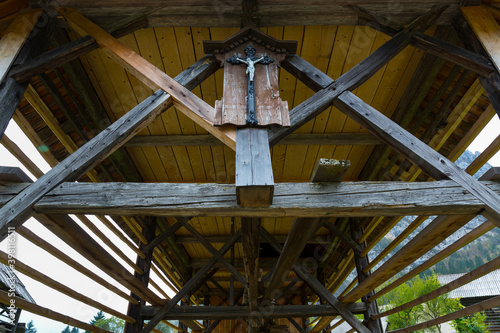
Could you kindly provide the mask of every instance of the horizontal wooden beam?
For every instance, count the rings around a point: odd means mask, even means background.
[[[181,319],[202,320],[228,320],[242,318],[247,318],[251,315],[261,317],[266,319],[292,317],[292,318],[303,317],[334,315],[338,314],[336,310],[328,305],[288,305],[284,306],[258,307],[257,311],[251,311],[248,306],[210,306],[206,307],[196,306],[183,306],[175,307],[163,318],[166,320],[177,320]],[[155,306],[143,306],[140,313],[147,319],[153,317],[162,308]],[[363,303],[354,303],[346,306],[348,310],[355,314],[360,314],[367,309]]]
[[[31,213],[31,206],[52,188],[64,181],[77,179],[88,170],[108,156],[139,131],[150,123],[163,111],[172,105],[172,100],[169,95],[160,90],[153,94],[107,128],[47,173],[41,177],[16,199],[13,200],[0,210],[0,239],[6,237],[7,226],[20,226]],[[191,89],[194,85],[198,84],[209,75],[215,72],[217,63],[213,57],[208,56],[202,58],[194,66],[187,69],[176,77],[176,82]]]
[[[294,145],[374,145],[382,143],[377,137],[370,133],[301,133],[299,134],[292,134],[283,139],[279,144]],[[212,135],[164,135],[160,136],[136,136],[127,142],[124,147],[151,147],[155,146],[160,147],[185,146],[223,146],[224,144]]]
[[[454,214],[478,214],[483,210],[485,204],[453,181],[438,181],[434,182],[346,182],[330,184],[324,183],[276,183],[273,206],[249,209],[237,206],[234,185],[228,184],[184,184],[162,183],[64,183],[48,193],[34,205],[34,210],[39,213],[131,215],[186,216],[200,216],[287,217],[384,216]],[[12,184],[0,187],[0,206],[4,205],[27,186],[27,184]],[[494,192],[500,191],[500,184],[493,182],[485,181],[478,183]]]
[[[216,235],[204,236],[205,239],[211,243],[215,243],[224,244],[230,239],[231,235]],[[196,237],[190,236],[176,236],[175,239],[176,243],[181,244],[200,244]],[[326,236],[318,235],[311,238],[308,243],[315,244],[329,244],[331,241],[331,236]],[[275,235],[276,240],[281,243],[285,242],[287,235]]]

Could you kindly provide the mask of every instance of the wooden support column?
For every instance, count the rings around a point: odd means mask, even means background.
[[[309,285],[319,296],[324,298],[338,313],[341,317],[360,333],[371,333],[370,330],[359,321],[350,310],[328,291],[328,289],[323,285],[310,273],[297,264],[295,264],[293,269],[295,273]],[[283,246],[275,240],[275,238],[268,232],[264,229],[261,230],[262,235],[279,254],[283,251]]]
[[[203,266],[179,291],[172,299],[159,310],[149,322],[139,333],[149,333],[161,320],[165,319],[164,317],[176,306],[178,302],[186,296],[189,292],[193,291],[193,288],[214,265],[225,254],[236,242],[240,238],[241,234],[241,229],[218,251],[218,255],[211,258],[208,263]]]
[[[152,263],[153,253],[154,248],[146,248],[147,245],[141,242],[139,249],[145,254],[145,258],[137,257],[136,265],[143,271],[143,275],[135,272],[135,276],[146,288],[148,287],[150,271]],[[133,293],[130,295],[140,303],[138,304],[129,303],[127,315],[137,320],[134,324],[128,323],[126,324],[124,332],[127,333],[137,333],[143,328],[144,320],[140,314],[140,309],[141,305],[145,305],[145,301]],[[157,218],[153,217],[146,217],[144,221],[142,234],[147,241],[150,242],[155,238],[156,222]]]
[[[257,309],[258,301],[259,262],[260,235],[261,223],[261,218],[241,218],[242,238],[243,258],[247,282],[246,284],[248,291],[248,297],[250,309],[253,311]]]
[[[297,261],[307,243],[314,234],[325,221],[320,218],[296,218],[288,235],[272,276],[263,298],[263,302],[268,302],[278,297],[280,287],[283,282]],[[312,176],[311,182],[340,182],[350,166],[350,161],[343,161],[320,159]]]
[[[379,314],[377,301],[371,302],[368,299],[374,294],[373,290],[366,295],[362,297],[362,301],[367,305],[367,310],[364,315],[365,319],[364,324],[369,328],[372,333],[382,333],[383,331],[381,321],[377,319],[372,319],[372,316]],[[372,273],[369,271],[365,273],[364,270],[369,264],[369,259],[367,254],[362,258],[361,253],[366,247],[366,241],[361,243],[359,249],[353,249],[354,253],[354,259],[356,266],[357,275],[359,284],[362,282]],[[351,230],[352,238],[356,241],[362,237],[363,233],[361,222],[359,218],[351,218]]]
[[[0,103],[0,139],[2,137],[8,124],[21,100],[28,85],[28,81],[26,80],[19,84],[15,79],[8,77],[4,77],[11,65],[27,63],[37,54],[41,53],[46,47],[47,42],[44,40],[43,36],[51,35],[49,31],[51,25],[50,23],[45,27],[32,32],[30,27],[28,31],[25,29],[19,29],[24,33],[20,34],[14,34],[18,41],[17,48],[12,45],[14,41],[10,39],[6,39],[2,38],[3,43],[0,43],[0,50],[5,49],[6,54],[2,58],[4,72],[0,74],[4,79],[0,81],[0,99],[3,103]],[[29,18],[28,21],[34,25],[37,22]],[[23,15],[19,15],[19,19],[22,20]],[[40,14],[40,9],[35,12]],[[29,39],[25,42],[26,36]],[[26,35],[31,32],[31,36]],[[13,26],[12,29],[18,29]]]
[[[243,128],[237,130],[236,161],[236,192],[238,204],[244,207],[265,207],[271,205],[274,188],[274,182],[267,129],[263,128]]]

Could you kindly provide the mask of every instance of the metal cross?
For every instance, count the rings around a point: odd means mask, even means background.
[[[269,57],[270,56],[265,56],[258,58],[254,56],[256,52],[255,48],[252,46],[247,46],[245,49],[246,58],[240,58],[235,55],[227,59],[226,61],[232,64],[247,64],[246,73],[248,76],[248,90],[247,97],[248,111],[246,123],[249,125],[257,125],[258,121],[255,114],[255,92],[254,85],[255,65],[259,63],[262,64],[268,64],[274,62],[274,59]]]

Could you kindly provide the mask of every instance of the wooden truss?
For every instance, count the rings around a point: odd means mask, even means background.
[[[219,65],[212,55],[206,55],[174,80],[73,9],[61,9],[61,13],[73,29],[83,37],[65,46],[54,49],[28,62],[32,55],[18,56],[18,65],[8,72],[16,54],[0,70],[7,78],[0,94],[26,89],[26,80],[33,75],[99,47],[126,69],[142,80],[156,92],[32,184],[19,183],[3,186],[0,190],[0,239],[6,238],[8,227],[16,227],[28,237],[37,239],[21,226],[28,217],[34,215],[79,252],[86,256],[132,292],[128,316],[118,314],[127,321],[127,332],[150,332],[162,319],[183,319],[185,325],[197,328],[193,320],[202,319],[216,320],[205,331],[210,332],[219,320],[250,317],[255,311],[265,318],[289,318],[310,316],[341,317],[359,332],[380,332],[379,315],[374,302],[378,296],[371,292],[406,264],[432,247],[475,215],[481,214],[500,227],[500,207],[499,184],[489,181],[478,181],[356,96],[352,92],[410,44],[477,72],[490,97],[499,93],[497,55],[474,18],[473,8],[464,9],[464,14],[492,59],[493,65],[485,56],[427,36],[423,32],[435,22],[445,7],[439,5],[400,30],[378,24],[379,29],[394,36],[359,64],[335,81],[296,55],[287,55],[281,66],[317,93],[290,111],[291,127],[247,131],[213,126],[214,109],[190,91],[218,69]],[[246,180],[234,186],[211,184],[73,183],[121,146],[134,143],[133,136],[171,106],[175,106],[221,142],[251,160],[236,164]],[[254,169],[240,166],[254,163],[273,146],[284,140],[292,140],[294,131],[332,105],[336,107],[372,133],[363,140],[378,140],[387,144],[438,181],[425,183],[339,182],[348,165],[320,165],[311,183],[287,183],[273,184],[272,173],[264,172],[266,179],[262,180]],[[154,249],[181,227],[187,228],[194,240],[203,245],[212,255],[171,299],[161,299],[147,287]],[[322,282],[298,264],[299,255],[321,225],[327,227],[353,249],[358,273],[358,285],[338,300]],[[81,239],[84,232],[66,214],[142,215],[149,216],[143,232],[134,274],[124,273],[124,268],[90,237]],[[356,216],[398,216],[407,214],[441,215],[399,252],[373,273],[366,256],[367,249]],[[222,266],[239,282],[248,287],[249,307],[209,307],[198,309],[176,305],[190,296],[216,269],[216,264]],[[326,303],[318,306],[283,306],[270,311],[262,306],[269,306],[284,280],[292,270]],[[189,219],[196,216],[242,216],[242,228],[234,232],[219,251],[190,225]],[[280,256],[275,266],[263,279],[268,285],[262,300],[258,300],[259,240],[264,239]],[[296,217],[284,246],[261,226],[262,217]],[[243,243],[245,276],[224,256],[239,241]],[[352,217],[352,235],[347,235],[323,218],[332,216]],[[178,222],[155,238],[156,223],[152,216],[176,217]],[[252,201],[262,193],[241,194],[237,200],[236,193],[247,187],[251,190],[264,185],[268,187],[257,208]],[[246,147],[238,148],[237,141],[247,143],[255,136],[259,143],[251,146],[259,150],[247,155]],[[1,134],[14,111],[3,109],[0,116]],[[354,6],[366,24],[377,23],[379,19]],[[363,323],[355,317],[357,313],[364,313],[367,320]],[[232,305],[238,298],[232,289],[230,297]],[[495,261],[476,275],[497,266]],[[162,138],[154,138],[156,144],[168,144]],[[42,311],[34,306],[26,305],[30,311]],[[19,51],[24,41],[19,41],[14,50]],[[53,288],[66,290],[54,281]],[[36,46],[28,46],[32,53],[36,53]],[[26,268],[27,275],[38,274]],[[491,97],[497,113],[500,109]],[[143,327],[144,319],[150,322]]]

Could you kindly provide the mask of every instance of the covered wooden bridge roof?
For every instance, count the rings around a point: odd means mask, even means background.
[[[280,324],[293,332],[305,332],[307,319],[320,318],[308,327],[320,333],[338,315],[359,332],[379,332],[376,299],[399,282],[377,293],[372,292],[480,213],[490,220],[453,245],[455,251],[500,223],[500,204],[494,170],[479,182],[471,177],[499,148],[497,140],[464,171],[452,164],[500,109],[498,44],[490,36],[500,37],[499,14],[495,1],[470,1],[459,9],[459,1],[441,1],[439,7],[428,1],[315,1],[306,5],[297,1],[76,1],[0,1],[2,60],[0,134],[12,116],[54,170],[44,175],[5,134],[1,141],[39,180],[30,184],[4,179],[1,196],[0,222],[2,239],[10,226],[45,250],[51,246],[21,224],[31,215],[132,293],[130,297],[53,248],[53,254],[131,302],[129,309],[109,309],[48,278],[44,283],[129,322],[126,332],[148,332],[162,319],[181,319],[179,330],[233,332]],[[272,204],[247,208],[244,198],[237,201],[236,174],[245,172],[237,159],[237,128],[213,126],[214,104],[223,97],[224,64],[207,50],[205,41],[225,41],[228,49],[247,42],[274,51],[279,40],[297,41],[295,54],[287,53],[279,64],[278,93],[290,110],[290,127],[268,127],[270,158]],[[107,244],[106,232],[100,230],[84,215],[95,215],[139,256],[125,259],[129,267],[124,267],[67,215],[74,214]],[[405,215],[417,216],[407,229],[380,254],[368,259],[367,254]],[[150,266],[177,293],[174,298],[148,288]],[[387,255],[431,215],[439,216],[394,255]],[[34,304],[19,305],[66,323],[68,319]],[[409,273],[408,278],[429,267],[454,251],[448,251]],[[95,331],[103,331],[72,320],[72,325]],[[265,168],[257,164],[256,178],[264,177]],[[248,319],[251,311],[258,311],[263,320]],[[39,276],[37,271],[27,266],[22,273]],[[244,34],[231,39],[244,26],[252,27]],[[497,268],[496,260],[485,264],[485,270]],[[124,258],[119,245],[110,248]],[[363,323],[352,314],[366,314]],[[141,331],[144,318],[152,321]],[[239,308],[222,307],[242,303]],[[348,277],[355,269],[356,279]]]

